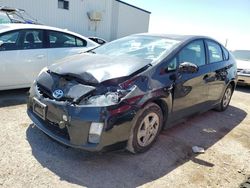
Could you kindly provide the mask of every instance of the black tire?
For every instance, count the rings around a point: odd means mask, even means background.
[[[127,150],[133,153],[141,153],[147,151],[154,143],[160,132],[162,128],[163,120],[163,114],[161,109],[157,104],[153,103],[149,103],[140,111],[137,114],[133,121],[133,123],[129,139],[127,145]],[[143,136],[142,132],[147,133]],[[148,124],[148,126],[145,125]]]
[[[228,107],[231,100],[231,99],[233,92],[233,88],[231,84],[229,84],[224,93],[221,99],[221,101],[219,105],[215,108],[215,110],[220,112],[225,111]]]

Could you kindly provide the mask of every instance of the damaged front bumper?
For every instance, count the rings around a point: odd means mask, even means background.
[[[36,126],[50,137],[65,145],[90,151],[99,151],[112,149],[113,146],[117,147],[121,146],[124,147],[129,137],[132,124],[131,123],[137,110],[136,108],[131,106],[121,113],[118,109],[122,109],[122,106],[101,107],[78,105],[73,105],[68,102],[57,101],[39,96],[34,87],[32,87],[30,91],[30,96],[28,102],[28,108],[27,113]],[[92,124],[98,124],[98,123],[102,125],[99,139],[97,143],[91,143],[90,138]],[[33,108],[36,108],[34,103],[38,103],[42,104],[40,114]]]

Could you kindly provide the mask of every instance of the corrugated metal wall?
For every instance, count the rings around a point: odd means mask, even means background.
[[[148,29],[148,24],[144,20],[148,20],[149,15],[146,14],[138,10],[128,6],[120,3],[114,0],[69,0],[69,10],[61,9],[58,8],[58,0],[0,0],[0,6],[7,6],[24,9],[31,15],[36,18],[41,22],[48,25],[70,30],[81,34],[87,36],[97,36],[105,39],[109,41],[128,34],[134,33],[138,31],[142,32],[146,32]],[[102,13],[102,20],[99,22],[94,22],[89,20],[87,14],[88,11],[97,11]],[[142,15],[146,15],[144,19]]]
[[[88,20],[87,19],[88,26],[87,30],[84,31],[90,35],[101,37],[109,41],[111,38],[111,30],[112,24],[111,26],[112,14],[112,6],[113,0],[85,0],[86,3],[84,12],[93,11],[97,11],[102,13],[102,21],[98,22],[95,23],[95,22]],[[95,24],[97,24],[97,29],[95,32]]]
[[[150,14],[143,11],[141,11],[135,8],[132,8],[126,4],[120,3],[118,5],[118,13],[117,30],[116,28],[117,32],[116,38],[120,38],[128,35],[137,33],[148,32],[149,22]]]

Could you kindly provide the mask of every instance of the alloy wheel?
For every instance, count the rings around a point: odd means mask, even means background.
[[[230,101],[232,95],[232,91],[230,87],[228,87],[225,93],[223,98],[223,102],[222,103],[224,108],[227,107]]]
[[[139,145],[143,147],[147,146],[153,141],[156,136],[158,132],[160,123],[159,116],[155,113],[151,112],[153,113],[150,113],[146,116],[144,118],[139,127],[137,135],[137,140]]]

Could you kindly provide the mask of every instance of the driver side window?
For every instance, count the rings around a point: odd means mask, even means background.
[[[17,50],[19,49],[19,45],[18,42],[19,44],[20,32],[18,31],[11,31],[13,32],[9,32],[4,34],[0,36],[0,51],[4,51]]]
[[[167,70],[169,71],[173,71],[176,70],[177,66],[177,58],[176,57],[170,61],[167,66]]]
[[[179,64],[184,63],[182,62],[187,62],[192,63],[198,66],[198,67],[204,65],[205,65],[205,49],[204,44],[202,40],[197,40],[193,42],[184,47],[179,53],[178,56]]]

